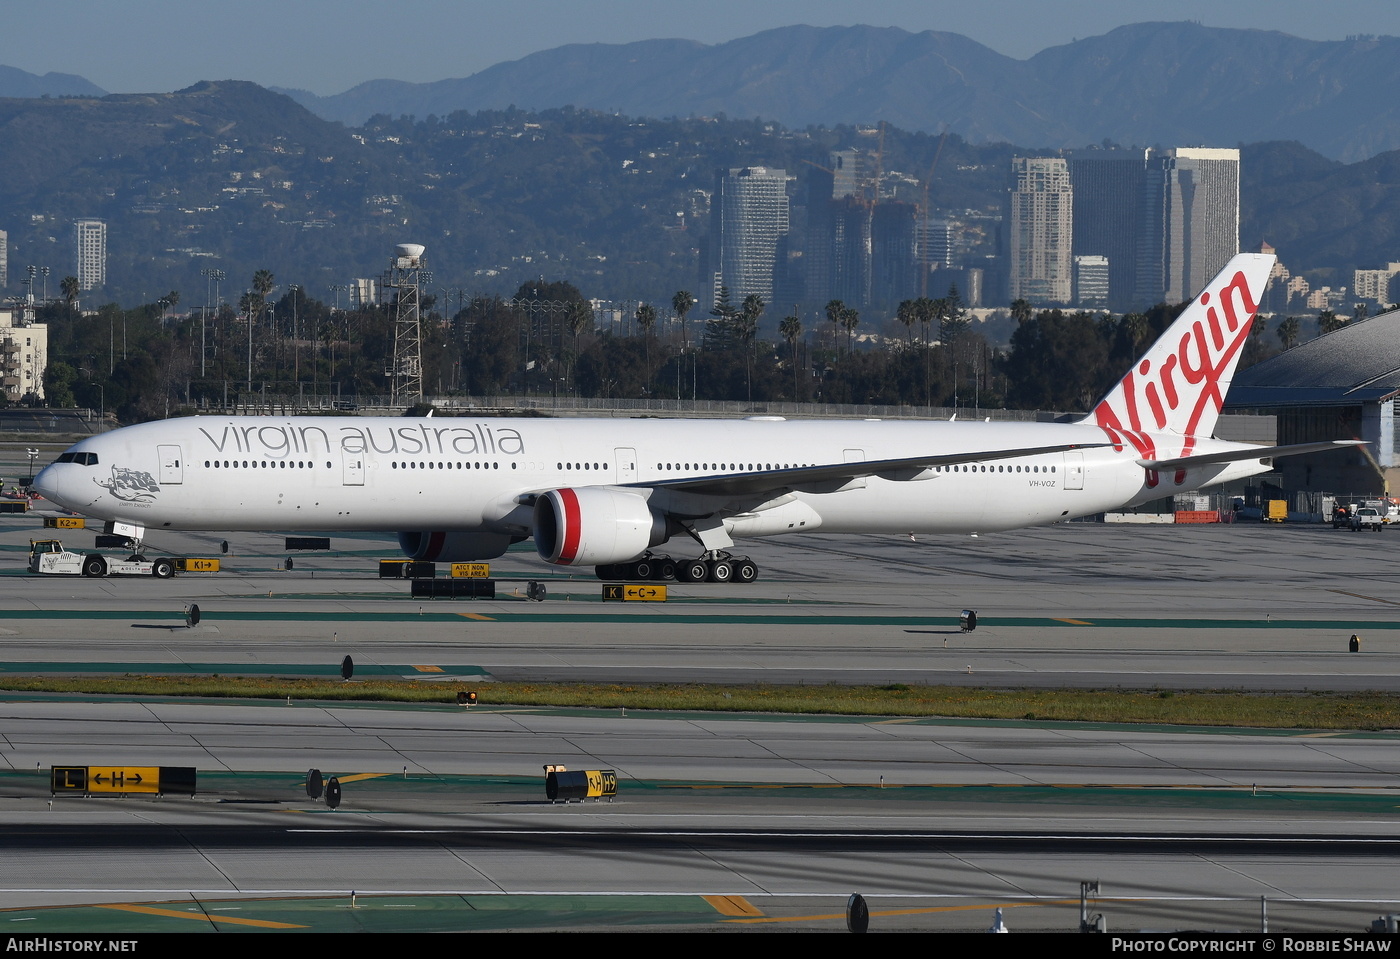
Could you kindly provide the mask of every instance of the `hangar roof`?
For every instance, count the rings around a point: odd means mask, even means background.
[[[1237,373],[1226,398],[1225,409],[1309,406],[1353,406],[1381,402],[1400,394],[1400,310],[1393,310],[1326,334]]]

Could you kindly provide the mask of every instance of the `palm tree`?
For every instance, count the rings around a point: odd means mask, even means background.
[[[802,333],[802,323],[797,315],[795,305],[794,313],[782,319],[779,324],[779,332],[787,341],[791,351],[794,382],[794,401],[799,400],[797,348],[796,344]]]
[[[566,325],[573,337],[573,365],[575,375],[579,348],[579,339],[582,334],[594,331],[594,316],[591,304],[587,301],[581,300],[573,300],[568,304],[565,314]]]
[[[756,294],[750,294],[745,297],[740,310],[736,332],[745,352],[746,368],[746,385],[748,393],[748,400],[752,401],[751,380],[752,353],[751,345],[757,334],[760,319],[766,308],[765,302]]]
[[[844,302],[838,299],[834,299],[829,301],[825,308],[825,314],[827,318],[833,325],[833,329],[834,335],[840,327],[846,308]],[[839,354],[839,337],[835,341],[838,354]]]
[[[80,293],[80,284],[78,278],[70,275],[63,278],[60,284],[60,289],[68,310],[70,317],[73,310],[78,307],[78,301]]]
[[[683,352],[689,347],[686,333],[686,318],[689,312],[696,304],[696,299],[689,291],[681,290],[674,294],[672,300],[672,307],[682,327],[683,343]]]
[[[858,325],[860,320],[859,311],[851,306],[843,310],[840,319],[840,325],[847,331],[848,337],[848,353],[853,353],[854,347],[854,332]]]
[[[1296,344],[1300,330],[1300,324],[1298,318],[1290,316],[1280,323],[1276,332],[1285,350],[1291,349]]]
[[[1029,321],[1034,313],[1031,304],[1023,298],[1019,298],[1011,303],[1011,315],[1019,325]]]
[[[646,363],[649,377],[650,360],[649,356],[651,333],[657,319],[657,312],[654,306],[646,303],[640,303],[637,308],[635,314],[636,321],[643,333],[646,352]]]
[[[1319,312],[1318,321],[1319,334],[1325,334],[1333,332],[1345,326],[1347,321],[1329,309]],[[1358,304],[1357,309],[1363,311],[1367,310],[1365,304]],[[1364,320],[1364,311],[1360,318]]]
[[[896,319],[906,327],[906,336],[908,344],[912,347],[912,332],[913,324],[918,321],[917,300],[907,299],[897,304]]]

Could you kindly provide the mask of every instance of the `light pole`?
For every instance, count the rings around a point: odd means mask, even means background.
[[[27,448],[26,452],[28,456],[30,465],[29,475],[25,486],[32,486],[35,472],[35,463],[40,450],[33,448]]]
[[[90,384],[97,386],[99,390],[100,400],[99,420],[97,432],[101,432],[105,421],[105,390],[102,384],[97,382],[93,378],[93,372],[91,369],[79,367],[79,371],[88,373]]]
[[[43,279],[43,296],[42,305],[47,305],[48,301],[47,292],[47,278],[50,272],[50,268],[48,266],[44,266],[39,269]]]
[[[245,293],[247,308],[248,341],[247,346],[247,377],[246,392],[251,395],[252,389],[253,334],[254,308],[253,292],[250,288]]]

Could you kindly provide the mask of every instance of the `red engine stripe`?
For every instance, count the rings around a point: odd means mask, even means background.
[[[559,504],[563,509],[562,545],[559,554],[558,562],[562,564],[571,564],[576,557],[581,535],[581,516],[576,493],[572,489],[564,488],[557,490]]]

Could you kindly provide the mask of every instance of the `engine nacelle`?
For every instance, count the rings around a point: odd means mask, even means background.
[[[667,536],[666,519],[651,510],[646,499],[636,493],[600,487],[555,489],[539,496],[534,507],[533,535],[538,553],[546,562],[562,565],[596,565],[622,562],[636,558],[652,546],[665,542]]]
[[[410,559],[421,561],[468,562],[488,560],[504,554],[513,541],[509,534],[490,532],[403,532],[397,535],[400,547]]]

